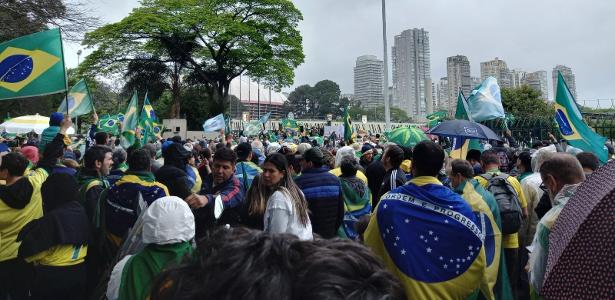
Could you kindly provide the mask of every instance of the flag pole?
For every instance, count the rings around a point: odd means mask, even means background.
[[[61,32],[60,28],[57,28],[57,29],[60,33],[61,50],[62,62],[64,70],[65,84],[65,92],[66,110],[68,116],[69,114],[68,95],[69,90],[68,89],[68,80],[67,76],[65,60],[64,58],[63,41]]]
[[[94,100],[94,99],[91,92],[90,93],[89,87],[87,83],[87,79],[86,81],[85,78],[83,79],[86,86],[86,89],[91,100],[92,109],[95,115],[96,114],[97,114],[95,109]]]
[[[383,59],[384,69],[383,67],[384,75],[384,85],[383,90],[385,114],[385,131],[391,131],[390,116],[390,107],[388,91],[388,54],[386,22],[386,6],[385,1],[387,0],[382,0],[382,11],[383,33]]]

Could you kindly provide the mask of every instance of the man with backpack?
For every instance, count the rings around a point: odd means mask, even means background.
[[[106,266],[113,258],[109,256],[108,246],[109,244],[104,236],[103,229],[100,222],[102,218],[101,213],[101,209],[104,205],[109,184],[106,178],[109,174],[112,164],[112,150],[107,146],[95,145],[86,150],[83,161],[84,165],[78,174],[77,179],[80,186],[79,192],[80,194],[79,201],[84,207],[90,223],[90,240],[88,244],[88,254],[85,259],[87,272],[86,290],[90,292],[94,291],[104,271]]]
[[[474,178],[488,191],[492,193],[498,205],[500,212],[503,238],[502,236],[502,242],[506,259],[506,265],[513,292],[513,298],[517,299],[517,282],[519,270],[518,262],[519,256],[519,246],[518,233],[521,227],[522,219],[527,216],[527,203],[518,180],[514,177],[500,171],[500,158],[495,150],[486,150],[481,155],[481,166],[485,173]]]

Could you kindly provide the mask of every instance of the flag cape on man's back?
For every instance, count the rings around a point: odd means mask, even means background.
[[[501,300],[508,299],[512,299],[512,296],[503,253],[500,215],[498,206],[496,201],[491,194],[487,191],[475,180],[471,179],[458,186],[455,191],[461,193],[463,198],[471,207],[477,217],[477,221],[484,236],[484,246],[486,258],[486,263],[485,280],[481,288],[483,294],[486,299],[496,299]],[[499,276],[500,280],[497,286],[495,286]]]
[[[605,146],[606,138],[601,136],[593,131],[583,120],[581,113],[574,101],[574,99],[561,74],[558,72],[557,90],[555,107],[556,111],[555,118],[561,133],[571,146],[581,149],[588,152],[593,152],[599,159],[602,164],[608,162],[608,152]]]
[[[458,195],[435,180],[428,177],[417,177],[409,183],[386,194],[381,199],[365,234],[365,242],[384,262],[388,269],[400,279],[409,299],[465,299],[479,288],[485,268],[485,254],[481,237],[481,229],[477,224],[476,218],[469,205]]]

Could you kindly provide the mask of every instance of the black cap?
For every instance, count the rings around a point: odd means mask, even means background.
[[[252,151],[252,148],[250,144],[246,142],[242,143],[241,143],[236,146],[235,151],[237,155],[238,160],[242,161],[247,159],[249,155]]]

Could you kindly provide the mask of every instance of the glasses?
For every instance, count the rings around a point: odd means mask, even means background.
[[[545,182],[541,183],[539,187],[542,191],[547,192],[547,186],[543,183]]]

